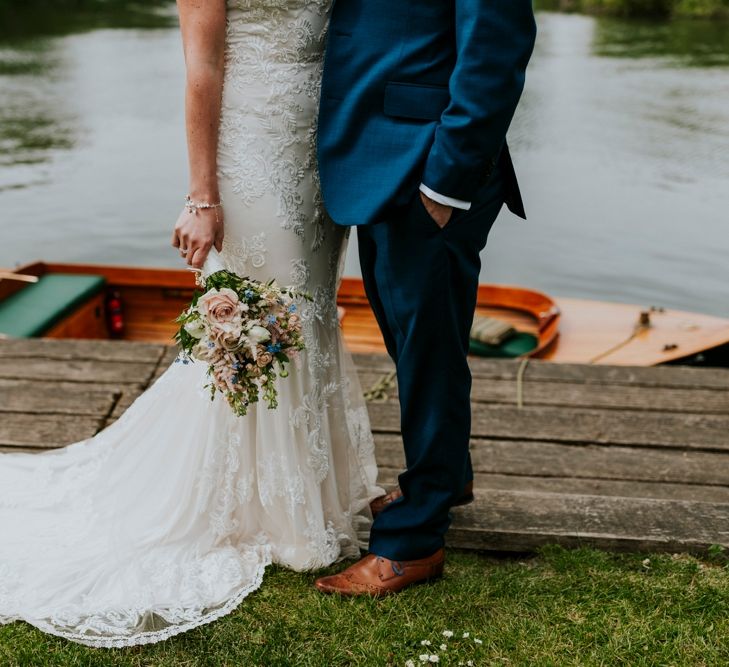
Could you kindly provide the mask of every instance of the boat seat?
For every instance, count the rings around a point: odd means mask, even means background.
[[[41,276],[39,281],[21,289],[0,303],[0,333],[7,336],[23,338],[40,336],[86,301],[97,294],[104,288],[105,278],[98,275],[63,274],[50,273]]]
[[[524,332],[518,332],[501,343],[497,345],[486,344],[474,339],[470,339],[469,352],[476,356],[499,358],[514,358],[527,356],[537,348],[539,341],[538,337],[532,334]]]
[[[524,332],[519,332],[507,322],[499,318],[476,315],[471,329],[470,336],[469,352],[474,355],[488,357],[513,358],[527,355],[537,348],[539,341],[537,336]]]

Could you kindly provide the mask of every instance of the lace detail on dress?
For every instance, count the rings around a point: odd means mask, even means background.
[[[358,459],[363,460],[374,459],[375,453],[375,444],[371,429],[367,407],[359,401],[355,406],[351,398],[356,390],[361,396],[361,390],[358,382],[356,388],[352,387],[353,382],[350,376],[343,375],[344,393],[346,400],[346,420],[351,444],[356,450]]]
[[[226,435],[225,440],[210,450],[210,460],[204,465],[200,480],[200,487],[202,495],[200,509],[203,515],[207,517],[212,534],[219,538],[232,534],[237,529],[238,523],[234,515],[238,505],[238,490],[240,462],[239,452],[241,447],[241,438],[240,434],[231,430]]]
[[[291,260],[290,285],[299,290],[303,290],[309,282],[311,274],[309,263],[307,260],[300,258]]]
[[[324,239],[323,206],[316,174],[316,128],[326,30],[326,4],[317,0],[272,0],[262,3],[251,0],[238,0],[232,6],[245,15],[245,21],[229,19],[227,31],[225,93],[221,120],[219,149],[228,159],[219,169],[221,174],[232,181],[234,192],[248,205],[267,194],[277,199],[277,216],[283,229],[290,229],[304,239],[308,228],[312,231],[310,241],[313,251],[320,247]],[[313,217],[302,210],[305,202],[314,197]],[[292,19],[292,5],[300,10]],[[256,95],[250,95],[252,89],[260,92]]]
[[[271,507],[274,503],[274,499],[282,498],[288,515],[293,518],[297,507],[305,504],[304,484],[301,470],[297,465],[296,470],[292,470],[283,453],[276,456],[266,457],[259,465],[258,475],[259,481],[259,496],[263,507]]]
[[[156,643],[209,623],[229,614],[249,595],[261,586],[266,567],[271,562],[269,550],[264,547],[259,547],[250,552],[248,558],[255,569],[245,576],[245,584],[219,607],[207,612],[197,607],[160,608],[151,612],[143,602],[135,609],[126,609],[122,616],[116,611],[85,618],[59,612],[54,615],[52,622],[36,621],[31,623],[44,632],[95,648],[119,648]],[[137,627],[141,618],[153,622],[157,617],[170,625],[160,630],[149,630],[123,636],[119,634],[122,627]],[[209,562],[209,573],[202,578],[209,580],[225,570],[221,563]],[[10,622],[21,617],[5,619],[0,614],[0,623]],[[195,588],[194,579],[190,578],[191,588]],[[63,625],[74,630],[62,630]]]
[[[251,267],[257,269],[261,268],[265,265],[266,261],[265,257],[267,250],[265,243],[266,239],[265,231],[253,236],[248,239],[244,238],[239,241],[226,238],[223,242],[223,247],[221,255],[228,264],[228,268],[241,275],[245,275],[249,272]]]
[[[307,512],[306,516],[307,522],[307,526],[305,533],[309,541],[309,548],[311,552],[310,565],[310,569],[316,568],[316,563],[329,562],[334,562],[338,557],[343,542],[350,542],[350,537],[347,533],[339,534],[336,530],[332,521],[327,522],[326,526],[320,526],[311,513]]]

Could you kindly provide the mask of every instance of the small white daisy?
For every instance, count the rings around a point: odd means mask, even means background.
[[[454,633],[450,630],[444,630],[442,633],[443,636],[447,638],[449,638],[453,637]]]
[[[464,638],[469,638],[470,634],[469,632],[464,632],[462,636]]]
[[[428,640],[422,640],[421,642],[421,646],[430,646],[431,644],[432,643]]]
[[[432,663],[439,663],[439,656],[434,654],[433,654],[429,656],[429,662]]]
[[[413,660],[407,660],[405,664],[405,667],[415,667],[415,664]]]
[[[479,645],[483,643],[481,639],[475,638],[474,637],[474,642]]]
[[[439,648],[443,651],[447,650],[447,645],[445,644],[441,644]]]
[[[429,655],[427,654],[421,654],[419,657],[420,662],[428,662],[429,658]]]

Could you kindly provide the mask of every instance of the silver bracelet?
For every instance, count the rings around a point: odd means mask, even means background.
[[[211,209],[215,209],[222,208],[222,202],[213,203],[205,202],[194,202],[188,193],[185,197],[185,206],[186,210],[190,213],[195,214],[200,210]],[[217,216],[217,209],[216,214]]]

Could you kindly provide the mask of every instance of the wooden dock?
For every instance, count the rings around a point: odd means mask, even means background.
[[[526,552],[544,544],[587,545],[617,550],[702,551],[714,543],[729,546],[729,370],[672,367],[644,368],[550,364],[533,360],[520,368],[520,362],[473,359],[473,454],[477,502],[455,511],[449,544],[463,548]],[[117,418],[172,361],[176,350],[166,345],[102,341],[31,340],[0,340],[0,451],[41,451],[90,437]],[[396,386],[391,386],[386,397],[369,402],[383,484],[393,484],[403,460],[398,429]],[[368,388],[385,379],[393,368],[386,356],[358,355],[356,359],[363,386]]]

